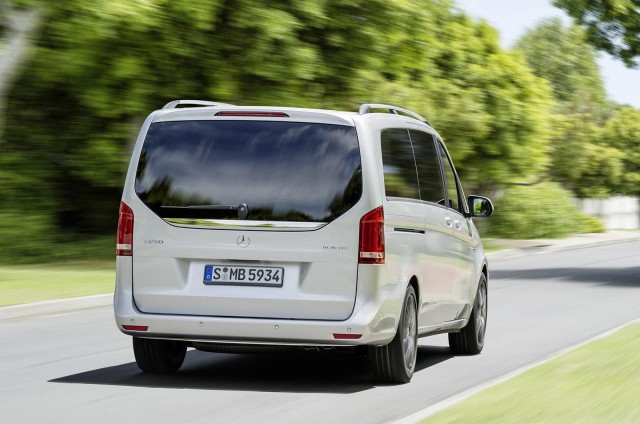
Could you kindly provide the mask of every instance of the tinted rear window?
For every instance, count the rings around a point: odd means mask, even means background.
[[[246,121],[184,121],[155,123],[151,125],[144,143],[137,171],[135,189],[141,200],[159,215],[166,218],[206,218],[278,221],[330,222],[349,209],[361,198],[362,189],[360,153],[355,128],[336,125],[306,123]],[[245,204],[248,208],[248,214],[238,213],[238,206]]]

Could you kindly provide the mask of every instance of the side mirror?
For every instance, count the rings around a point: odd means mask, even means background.
[[[481,196],[476,196],[472,195],[468,197],[468,203],[470,207],[470,217],[488,217],[492,215],[494,208],[491,200],[485,197]]]

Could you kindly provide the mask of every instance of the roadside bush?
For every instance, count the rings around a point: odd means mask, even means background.
[[[581,224],[581,229],[578,231],[581,233],[602,233],[606,231],[606,229],[603,222],[599,219],[590,215],[584,213],[580,213],[579,217]]]
[[[56,254],[56,261],[71,262],[85,262],[89,261],[102,262],[115,262],[115,253],[116,233],[110,235],[89,235],[73,234],[67,239],[59,243],[59,248]]]
[[[21,215],[10,212],[0,212],[0,264],[5,265],[30,264],[40,263],[92,261],[113,261],[115,256],[115,235],[101,236],[69,233],[65,237],[57,235],[48,215],[29,212]]]
[[[530,239],[537,238],[562,238],[576,233],[604,231],[604,227],[598,219],[582,214],[571,201],[571,193],[555,183],[547,182],[531,186],[516,186],[508,189],[502,197],[495,202],[495,213],[489,221],[488,233],[492,237]]]
[[[51,255],[55,250],[53,237],[54,231],[49,216],[45,214],[29,213],[21,214],[9,212],[0,212],[0,263],[7,264],[31,263],[39,261],[47,262],[51,260]]]

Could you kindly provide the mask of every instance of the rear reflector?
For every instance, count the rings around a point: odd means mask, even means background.
[[[359,264],[384,264],[385,255],[384,232],[384,214],[382,206],[369,212],[362,217],[360,222]]]
[[[116,255],[121,256],[132,256],[132,248],[133,232],[134,216],[131,208],[122,201],[120,205],[117,235]]]
[[[254,111],[256,112],[248,111],[222,111],[224,112],[219,112],[215,114],[215,116],[232,117],[290,117],[286,114],[281,112],[262,112]]]
[[[122,325],[122,327],[124,330],[131,331],[138,331],[145,332],[148,330],[148,326],[130,325]]]
[[[362,334],[344,333],[333,333],[334,340],[335,339],[360,339],[362,336]]]

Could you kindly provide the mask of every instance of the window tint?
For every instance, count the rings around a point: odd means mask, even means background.
[[[420,199],[415,162],[412,148],[407,129],[388,129],[382,131],[381,137],[382,156],[386,197],[398,197],[416,199]]]
[[[433,136],[430,134],[422,131],[410,130],[410,135],[415,155],[418,173],[421,198],[423,200],[435,203],[441,202],[445,198],[441,172]]]
[[[449,198],[449,207],[458,211],[461,211],[460,206],[460,198],[458,188],[456,181],[455,175],[452,164],[445,149],[441,142],[437,142],[442,159],[443,167],[445,175],[446,183],[447,190]]]
[[[137,171],[135,190],[142,201],[161,217],[174,218],[208,218],[289,221],[325,222],[333,220],[351,208],[361,198],[362,188],[360,152],[355,127],[322,124],[239,120],[235,121],[187,121],[155,123],[151,125],[143,146]],[[248,213],[240,205],[248,206]]]

